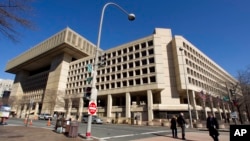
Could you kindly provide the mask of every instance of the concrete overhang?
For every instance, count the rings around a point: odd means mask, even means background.
[[[46,52],[28,60],[11,68],[5,71],[7,72],[15,74],[20,71],[23,70],[28,71],[32,71],[49,66],[50,66],[51,62],[53,59],[55,57],[61,54],[68,54],[73,57],[71,58],[79,59],[84,57],[89,56],[89,55],[82,51],[77,48],[73,47],[70,45],[66,43],[62,43],[56,47]]]

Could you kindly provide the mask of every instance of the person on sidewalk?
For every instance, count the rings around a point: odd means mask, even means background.
[[[185,128],[186,122],[184,116],[183,112],[182,114],[181,112],[178,118],[177,117],[177,122],[180,127],[181,127],[182,133],[182,139],[185,140],[186,140],[185,137],[185,130],[186,126]]]
[[[170,122],[171,122],[171,126],[170,127],[172,131],[172,134],[173,138],[177,138],[177,119],[175,115],[173,115],[173,116]]]
[[[207,119],[207,127],[209,131],[209,135],[213,138],[214,141],[219,141],[218,138],[219,134],[218,129],[219,128],[217,119],[210,113]]]

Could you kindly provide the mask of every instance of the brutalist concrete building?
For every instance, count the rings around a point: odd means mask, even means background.
[[[210,111],[220,119],[222,119],[229,115],[231,106],[229,102],[221,100],[229,95],[229,89],[232,84],[236,84],[237,80],[228,73],[185,38],[178,35],[172,35],[171,29],[155,28],[152,34],[119,46],[106,50],[97,50],[101,53],[106,53],[107,57],[106,65],[98,68],[96,88],[98,89],[97,103],[98,107],[98,116],[110,119],[116,118],[125,119],[129,119],[139,115],[142,121],[151,121],[155,119],[165,119],[174,114],[176,115],[182,112],[189,118],[189,108],[193,119],[204,119]],[[56,112],[63,113],[67,117],[81,116],[87,112],[88,101],[84,99],[85,88],[91,86],[91,79],[92,73],[87,69],[88,64],[92,64],[96,51],[96,45],[80,35],[68,27],[11,60],[6,67],[6,71],[16,75],[11,93],[11,97],[16,100],[12,105],[12,110],[16,111],[18,117],[24,117],[30,107],[35,115],[42,113],[48,113],[53,114]]]

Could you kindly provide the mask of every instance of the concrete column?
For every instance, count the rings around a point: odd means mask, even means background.
[[[23,110],[22,111],[22,115],[21,113],[22,118],[25,118],[26,117],[27,105],[28,104],[25,104]]]
[[[227,119],[226,109],[225,108],[225,104],[226,103],[222,102],[222,106],[224,115],[224,118]]]
[[[213,99],[211,95],[210,95],[208,100],[209,100],[211,112],[215,117],[214,109],[212,108],[214,108]]]
[[[37,102],[35,106],[35,110],[34,115],[37,116],[38,115],[39,103]]]
[[[153,100],[152,91],[151,90],[147,90],[147,102],[148,100],[147,104],[148,108],[147,106],[148,110],[148,121],[152,121],[154,117],[153,116]]]
[[[68,107],[67,114],[66,118],[69,119],[71,115],[72,104],[72,100],[70,98],[68,102]]]
[[[219,116],[220,120],[223,120],[221,112],[220,105],[221,104],[218,100],[217,102],[217,109],[219,113]]]
[[[17,113],[16,117],[19,118],[21,118],[22,111],[21,110],[22,106],[20,105],[17,109]]]
[[[203,102],[203,107],[205,114],[205,120],[208,116],[207,115],[206,103],[205,100],[201,101]]]
[[[126,108],[125,106],[126,112],[126,118],[131,118],[131,96],[129,92],[127,92],[126,95]]]
[[[80,121],[82,116],[83,104],[84,104],[83,99],[84,98],[79,98],[79,105],[78,114],[79,118],[78,121]]]
[[[198,120],[199,119],[198,112],[196,108],[196,104],[195,95],[195,91],[192,91],[192,94],[190,98],[190,100],[191,104],[193,108],[192,112],[193,111],[195,115],[195,119]]]
[[[108,99],[107,104],[107,117],[111,118],[109,117],[111,117],[112,107],[112,96],[113,95],[109,94],[108,95],[107,101]]]

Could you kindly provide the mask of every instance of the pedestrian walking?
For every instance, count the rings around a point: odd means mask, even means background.
[[[173,115],[173,116],[170,122],[171,122],[171,126],[170,127],[172,131],[172,134],[173,138],[178,138],[177,135],[177,119],[175,115]]]
[[[219,128],[217,119],[210,113],[207,119],[207,127],[209,131],[209,135],[213,138],[214,141],[219,141],[218,138],[219,134],[218,129]]]
[[[181,112],[177,119],[177,122],[180,127],[181,127],[182,135],[182,139],[185,140],[186,140],[185,135],[185,131],[186,125],[185,127],[186,123],[185,118],[184,119],[184,114],[182,113]]]

